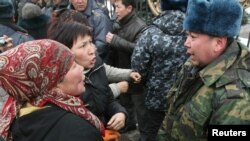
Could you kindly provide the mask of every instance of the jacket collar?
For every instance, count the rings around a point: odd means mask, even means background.
[[[205,85],[210,86],[216,82],[216,86],[218,87],[233,81],[235,80],[235,76],[233,75],[226,75],[226,78],[224,75],[228,68],[232,66],[232,65],[236,60],[238,56],[238,55],[235,54],[239,54],[240,50],[240,47],[238,46],[236,41],[235,41],[229,45],[223,54],[221,55],[211,63],[201,70],[200,73],[199,72],[201,78]]]
[[[135,10],[134,10],[126,16],[118,22],[121,23],[119,24],[123,25],[127,24],[135,15]]]
[[[97,70],[103,67],[104,64],[102,60],[98,54],[96,56],[96,62],[93,68],[89,69],[84,71],[84,74],[91,74]]]

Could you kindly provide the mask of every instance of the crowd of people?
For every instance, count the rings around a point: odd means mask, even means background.
[[[119,141],[120,134],[135,130],[139,131],[139,141],[186,141],[207,140],[209,135],[208,129],[209,125],[250,125],[250,63],[250,53],[248,48],[237,40],[243,19],[243,9],[246,4],[238,0],[161,0],[161,14],[153,18],[151,23],[146,23],[136,12],[137,1],[131,0],[111,0],[115,13],[110,14],[103,0],[0,0],[0,7],[0,120],[0,141],[67,141],[71,140],[78,141]]]

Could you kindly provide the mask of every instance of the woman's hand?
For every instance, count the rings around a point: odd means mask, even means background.
[[[109,129],[116,130],[116,131],[122,128],[123,126],[124,128],[125,123],[125,119],[126,117],[124,113],[115,113],[117,114],[113,115],[107,124],[107,128]]]
[[[117,85],[119,87],[120,93],[126,93],[128,91],[129,85],[127,81],[120,81],[122,82],[118,82]]]
[[[137,72],[131,72],[130,75],[130,79],[131,77],[134,81],[134,83],[140,83],[141,79],[141,75]]]

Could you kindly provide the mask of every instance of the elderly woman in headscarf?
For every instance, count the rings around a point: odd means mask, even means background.
[[[78,141],[90,140],[97,141],[101,141],[102,139],[103,125],[97,117],[85,108],[83,101],[78,97],[85,89],[83,82],[85,78],[83,74],[83,69],[84,68],[74,62],[75,57],[67,47],[53,40],[36,40],[21,44],[17,47],[0,54],[0,86],[10,95],[4,106],[0,118],[0,136],[7,141],[11,140],[18,141],[41,141],[39,140],[54,141],[58,140],[63,141],[73,140]]]

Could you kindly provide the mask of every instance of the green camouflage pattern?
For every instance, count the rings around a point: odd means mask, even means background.
[[[250,6],[250,0],[240,0],[241,5],[245,8],[249,8]]]
[[[167,96],[168,109],[166,113],[166,116],[158,133],[157,140],[160,141],[200,141],[207,140],[207,125],[242,125],[246,124],[250,125],[250,55],[248,49],[235,41],[229,46],[228,46],[224,53],[211,63],[204,68],[200,69],[191,65],[190,60],[189,60],[184,64],[179,76],[178,82],[173,86]]]

